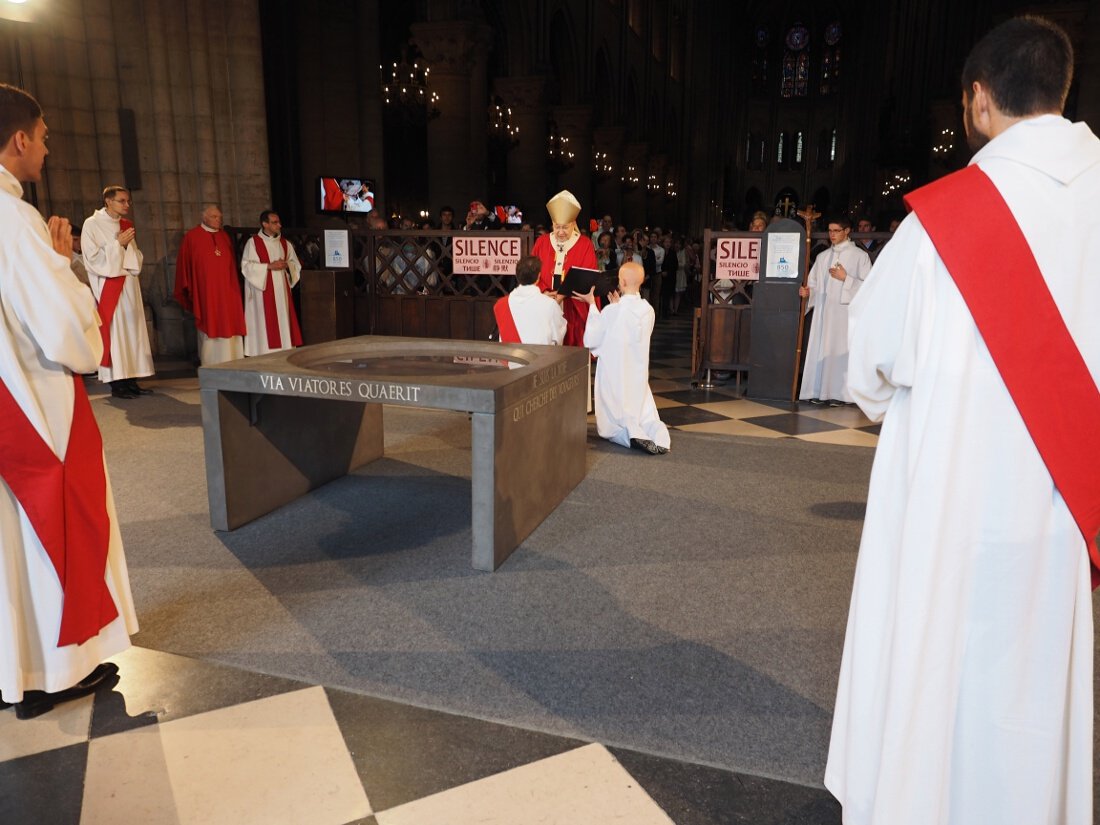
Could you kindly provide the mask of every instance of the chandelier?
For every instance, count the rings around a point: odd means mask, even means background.
[[[519,142],[519,127],[512,124],[511,119],[512,112],[510,107],[505,107],[499,98],[492,98],[488,110],[488,134],[490,142],[497,148],[506,152],[515,147]]]
[[[429,88],[430,67],[420,65],[415,59],[410,63],[408,54],[402,54],[401,60],[393,63],[391,67],[387,68],[380,64],[381,89],[384,102],[387,106],[414,111],[424,111],[430,119],[436,117],[440,114],[438,107],[439,96]]]
[[[548,135],[547,139],[548,155],[548,164],[558,171],[564,171],[574,166],[575,153],[571,150],[569,138],[560,134],[555,120],[550,120],[548,124]]]
[[[593,154],[594,164],[594,173],[602,179],[606,179],[610,177],[614,170],[608,153],[594,148]]]

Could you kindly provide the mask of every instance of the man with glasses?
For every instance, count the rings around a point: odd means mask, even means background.
[[[99,370],[99,379],[110,385],[112,397],[123,399],[131,399],[153,392],[138,385],[136,379],[153,375],[154,367],[145,319],[139,276],[144,258],[137,244],[134,226],[128,218],[132,204],[130,192],[120,185],[109,185],[103,191],[103,207],[86,220],[82,228],[81,248],[90,286],[98,304],[104,348]]]
[[[839,217],[828,221],[830,247],[819,254],[811,270],[807,285],[800,288],[800,296],[809,298],[806,310],[815,309],[811,324],[803,378],[799,398],[815,404],[827,403],[831,406],[840,406],[853,400],[846,387],[848,356],[848,307],[872,268],[868,254],[850,241],[851,223],[847,218]]]

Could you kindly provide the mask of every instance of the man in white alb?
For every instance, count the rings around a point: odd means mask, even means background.
[[[255,356],[300,346],[302,340],[291,291],[300,279],[301,266],[293,245],[281,235],[281,221],[278,213],[266,209],[260,216],[261,230],[246,243],[242,257],[241,271],[246,283],[244,304],[246,327],[245,356]]]
[[[153,392],[138,385],[136,379],[153,375],[154,367],[146,323],[139,276],[144,258],[137,244],[135,227],[128,218],[132,205],[130,191],[118,185],[109,185],[103,191],[103,206],[84,222],[81,235],[82,256],[103,325],[104,356],[99,368],[99,380],[110,384],[113,398],[130,399]]]
[[[562,345],[567,325],[561,306],[561,298],[556,299],[542,292],[537,283],[541,272],[542,262],[537,256],[527,256],[520,259],[516,268],[517,287],[507,295],[499,299],[493,307],[501,342],[552,345]]]
[[[853,401],[846,387],[848,355],[848,307],[871,270],[871,264],[867,253],[849,240],[852,225],[848,219],[841,217],[828,221],[828,233],[831,246],[819,254],[811,270],[807,286],[800,288],[800,296],[809,297],[806,310],[813,309],[803,377],[799,398],[814,403],[829,403],[834,406]]]
[[[640,291],[645,275],[642,264],[628,262],[619,269],[619,291],[609,294],[610,305],[601,310],[595,304],[594,289],[583,295],[574,295],[591,305],[583,342],[597,359],[595,382],[595,415],[599,435],[623,446],[642,450],[651,454],[664,454],[670,450],[670,437],[666,425],[660,420],[648,382],[650,339],[655,321],[653,306],[641,298]]]
[[[1088,548],[1100,526],[1096,472],[1100,337],[1094,328],[1100,311],[1100,210],[1100,140],[1084,125],[1061,117],[1074,66],[1071,43],[1061,29],[1043,19],[1024,17],[1004,21],[975,45],[962,71],[964,125],[974,156],[969,166],[905,197],[914,210],[901,224],[851,308],[849,388],[866,415],[883,423],[873,468],[842,661],[825,784],[843,805],[845,825],[973,825],[977,824],[1088,825],[1093,822],[1093,609]],[[974,216],[960,228],[956,217],[959,202],[970,204]]]
[[[22,182],[39,182],[46,153],[47,128],[37,101],[22,90],[0,83],[0,421],[0,573],[0,708],[14,703],[16,716],[24,720],[47,712],[58,703],[88,694],[115,676],[119,668],[104,660],[127,649],[137,627],[114,505],[104,463],[102,440],[80,374],[93,371],[104,353],[94,299],[70,270],[72,243],[69,221],[52,216],[48,223],[22,197]]]

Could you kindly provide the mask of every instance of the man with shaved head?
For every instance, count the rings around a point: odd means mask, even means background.
[[[174,298],[183,308],[194,315],[197,332],[200,362],[206,366],[244,358],[243,337],[246,329],[236,259],[231,239],[222,228],[223,214],[218,205],[212,203],[204,206],[200,224],[185,234],[177,259]]]
[[[594,289],[582,295],[574,295],[591,305],[583,341],[597,359],[595,382],[595,410],[598,434],[625,447],[631,447],[655,455],[667,453],[670,446],[669,432],[659,417],[648,382],[650,337],[654,326],[655,314],[651,304],[642,300],[640,291],[645,275],[642,264],[627,261],[619,270],[619,291],[609,294],[610,305],[602,310],[595,304]]]

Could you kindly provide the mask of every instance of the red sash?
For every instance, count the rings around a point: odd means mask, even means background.
[[[264,309],[268,348],[273,349],[282,349],[282,344],[274,293],[274,285],[268,252],[265,244],[258,234],[253,239],[255,248],[260,261],[269,266],[264,293]],[[283,270],[279,275],[286,292],[286,303],[292,346],[296,347],[302,344],[301,335],[289,285]],[[284,260],[288,259],[288,243],[281,235],[279,239],[282,246]]]
[[[509,296],[505,295],[494,304],[494,313],[498,329],[500,343],[522,343],[521,339],[508,303]]]
[[[75,394],[72,423],[64,462],[58,458],[35,429],[4,383],[0,380],[0,475],[18,500],[49,557],[62,586],[63,602],[58,647],[86,642],[119,615],[104,578],[110,539],[110,522],[106,506],[107,485],[104,468],[102,440],[80,376],[73,376]]]
[[[113,316],[125,284],[126,274],[108,277],[101,290],[100,298],[97,303],[101,324],[100,328],[103,345],[103,354],[100,365],[104,367],[111,367],[112,363],[111,354],[111,327],[113,320]],[[119,218],[120,233],[134,226],[133,222],[125,218]]]
[[[1092,565],[1093,586],[1100,582],[1100,556],[1095,539],[1100,529],[1100,485],[1095,477],[1100,458],[1100,392],[1064,322],[1023,233],[999,191],[981,169],[974,164],[907,195],[904,201],[918,216],[959,289],[1014,402],[1056,486],[1084,536]],[[959,220],[958,204],[966,203],[967,220]]]
[[[100,330],[103,343],[103,354],[100,365],[104,367],[111,367],[112,363],[111,354],[111,327],[114,314],[125,284],[126,274],[107,278],[102,287],[98,307],[98,311],[101,323]]]

